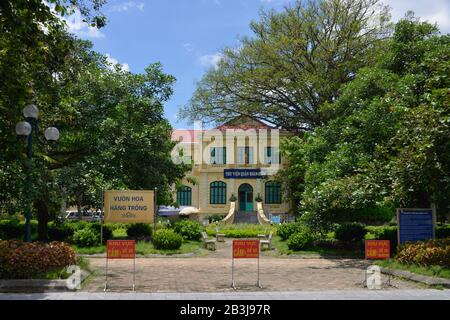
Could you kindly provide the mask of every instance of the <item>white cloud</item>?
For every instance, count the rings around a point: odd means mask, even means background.
[[[111,56],[109,53],[106,53],[105,56],[107,57],[107,61],[110,65],[109,68],[110,70],[114,70],[114,66],[118,64],[119,64],[124,71],[130,71],[130,68],[128,64],[126,63],[119,63],[119,61]]]
[[[112,5],[110,11],[113,12],[124,12],[129,10],[135,8],[142,12],[144,11],[144,2],[141,2],[129,1],[123,3]]]
[[[190,43],[184,43],[183,46],[184,49],[189,53],[193,52],[194,50],[194,45]]]
[[[427,1],[417,0],[382,0],[383,3],[388,5],[392,8],[391,12],[393,21],[397,21],[402,18],[408,10],[414,11],[415,15],[423,21],[427,21],[431,23],[437,23],[442,33],[446,33],[450,32],[450,2],[447,0],[431,0]]]
[[[78,36],[84,38],[102,38],[106,36],[97,28],[91,26],[87,23],[83,21],[82,15],[78,9],[75,9],[75,12],[71,16],[62,18],[66,22],[67,26],[69,32],[73,33]]]
[[[200,64],[205,67],[212,67],[215,69],[219,68],[218,67],[218,65],[222,58],[222,54],[218,53],[213,53],[215,54],[208,54],[200,56],[199,59]]]

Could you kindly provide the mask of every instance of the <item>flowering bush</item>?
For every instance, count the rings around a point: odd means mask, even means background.
[[[410,243],[400,246],[399,251],[396,257],[397,261],[401,263],[410,264],[416,264],[426,266],[437,265],[439,266],[450,267],[450,238],[445,238],[447,239],[432,240],[424,242]]]
[[[29,243],[13,240],[0,240],[0,278],[5,279],[29,279],[46,273],[50,271],[54,271],[76,263],[76,254],[70,246],[62,242],[41,243],[37,242],[33,243]]]

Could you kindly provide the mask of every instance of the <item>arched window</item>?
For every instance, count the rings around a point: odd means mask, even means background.
[[[181,186],[177,191],[177,201],[178,205],[183,206],[190,206],[191,204],[191,200],[192,190],[190,187],[186,186]]]
[[[210,184],[210,204],[225,204],[226,202],[226,185],[224,182],[220,181],[215,181]]]
[[[268,204],[281,204],[281,185],[279,182],[275,181],[269,181],[265,183],[265,203]]]

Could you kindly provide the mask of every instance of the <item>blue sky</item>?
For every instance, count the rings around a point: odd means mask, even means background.
[[[187,103],[195,89],[195,82],[199,80],[207,69],[213,67],[220,58],[220,50],[226,46],[237,46],[239,37],[251,35],[249,27],[250,21],[257,19],[259,10],[272,8],[280,11],[290,0],[109,0],[102,10],[108,19],[107,26],[99,30],[86,26],[76,14],[68,20],[69,30],[82,38],[93,41],[95,51],[107,54],[111,62],[122,64],[124,68],[136,73],[143,72],[144,68],[151,63],[158,61],[162,63],[165,72],[174,75],[177,79],[174,89],[174,94],[165,107],[166,116],[175,128],[185,128],[189,126],[183,121],[177,121],[176,115],[179,107]],[[450,5],[448,0],[384,0],[393,8],[392,15],[394,20],[399,19],[409,9],[414,10],[418,16],[439,24],[444,32],[449,32],[449,17]]]

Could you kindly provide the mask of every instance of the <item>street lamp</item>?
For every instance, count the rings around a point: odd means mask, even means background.
[[[25,216],[26,220],[25,227],[25,242],[31,242],[31,223],[30,225],[31,217],[31,181],[32,147],[32,141],[33,131],[37,134],[39,129],[38,126],[38,122],[39,110],[37,106],[32,104],[26,106],[23,110],[23,114],[27,121],[22,121],[17,123],[15,129],[18,136],[26,137],[27,141],[27,157],[29,162],[29,166],[27,172],[27,181],[26,185],[28,201]],[[44,135],[47,141],[55,141],[59,139],[59,130],[54,127],[50,127],[45,130]]]

